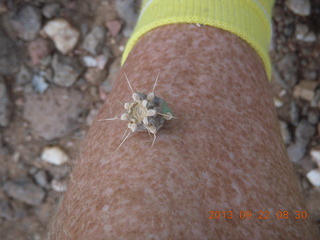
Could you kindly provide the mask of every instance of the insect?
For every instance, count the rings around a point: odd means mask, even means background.
[[[148,94],[140,92],[134,92],[129,80],[125,72],[124,73],[125,77],[130,89],[132,93],[132,102],[128,102],[124,103],[125,112],[119,117],[103,119],[97,121],[118,120],[127,121],[127,128],[124,133],[122,141],[116,150],[117,151],[129,137],[132,133],[140,131],[147,131],[149,135],[153,134],[153,139],[151,147],[153,147],[156,139],[156,135],[160,128],[164,125],[165,121],[170,120],[177,117],[174,117],[171,110],[166,102],[161,98],[155,95],[155,88],[157,84],[160,73],[159,71],[155,81],[152,91]],[[128,129],[129,129],[129,133],[127,134]]]

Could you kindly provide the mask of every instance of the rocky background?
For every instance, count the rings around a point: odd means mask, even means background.
[[[36,240],[44,239],[46,228],[56,209],[60,196],[67,188],[67,181],[71,168],[73,159],[77,158],[77,148],[112,87],[113,82],[119,70],[121,54],[134,26],[140,4],[140,0],[23,0],[0,0],[0,239],[7,240],[31,239]],[[282,134],[309,210],[309,216],[320,226],[320,128],[319,120],[320,102],[319,80],[320,52],[320,0],[279,0],[276,4],[273,17],[274,27],[273,41],[270,51],[274,65],[272,86]]]

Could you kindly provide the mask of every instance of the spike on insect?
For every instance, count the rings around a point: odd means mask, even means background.
[[[97,120],[99,121],[120,120],[127,122],[127,128],[124,134],[123,133],[122,141],[116,150],[117,152],[128,138],[129,138],[132,133],[140,131],[147,131],[149,135],[153,134],[153,138],[151,146],[152,148],[156,139],[156,135],[160,128],[164,125],[165,121],[170,120],[177,117],[174,117],[171,110],[166,102],[161,98],[155,95],[155,90],[159,77],[160,71],[157,76],[151,92],[148,94],[143,93],[138,91],[134,92],[129,80],[125,72],[124,73],[125,78],[132,93],[132,102],[127,102],[123,104],[125,111],[120,117],[116,117]],[[129,132],[127,135],[126,133],[129,128]]]

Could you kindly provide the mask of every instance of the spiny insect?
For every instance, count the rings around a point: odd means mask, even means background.
[[[117,151],[129,137],[133,133],[139,131],[146,131],[150,134],[151,133],[154,135],[151,147],[154,145],[156,139],[156,135],[160,128],[162,127],[166,120],[170,120],[177,117],[174,117],[167,103],[161,98],[155,95],[154,91],[159,77],[160,71],[158,74],[155,81],[152,91],[148,94],[140,92],[134,92],[133,89],[125,72],[124,71],[124,75],[130,88],[132,92],[132,97],[133,101],[124,103],[125,112],[119,117],[103,119],[97,121],[118,120],[122,120],[128,122],[127,128],[124,133],[122,141],[116,150]],[[129,133],[127,134],[128,129],[129,129]]]

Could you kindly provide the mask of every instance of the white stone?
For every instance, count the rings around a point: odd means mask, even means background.
[[[41,155],[41,159],[44,161],[45,161],[54,165],[61,165],[68,161],[69,159],[68,155],[60,148],[56,146],[52,146],[54,147],[45,147]]]
[[[54,191],[59,192],[65,192],[67,189],[67,185],[65,181],[53,179],[51,182],[51,186]]]
[[[311,11],[311,5],[310,0],[286,0],[285,4],[290,10],[296,14],[300,15],[301,16],[306,16],[310,15]]]
[[[284,104],[280,99],[276,98],[274,98],[274,104],[276,108],[281,108]]]
[[[96,59],[93,57],[89,56],[86,56],[82,57],[82,60],[85,66],[88,67],[96,67],[98,63]]]
[[[63,19],[55,19],[50,21],[45,25],[43,29],[43,33],[52,39],[56,47],[61,53],[66,54],[72,51],[75,47],[79,39],[80,34],[78,30],[71,26],[69,22],[67,20]]]
[[[310,171],[309,171],[306,176],[308,180],[309,180],[311,184],[317,187],[320,187],[320,169],[314,169]]]

